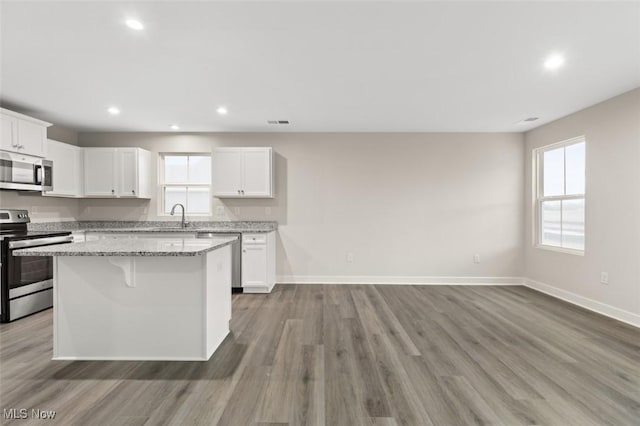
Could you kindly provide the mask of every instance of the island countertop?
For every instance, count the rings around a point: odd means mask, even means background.
[[[201,255],[232,243],[238,238],[232,237],[223,237],[211,239],[176,238],[141,238],[134,239],[106,239],[77,243],[61,244],[21,249],[13,251],[13,255],[18,256],[148,256],[194,256]]]

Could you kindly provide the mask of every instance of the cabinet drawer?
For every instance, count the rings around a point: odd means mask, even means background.
[[[244,234],[242,239],[242,243],[245,244],[266,244],[266,235],[264,234]]]

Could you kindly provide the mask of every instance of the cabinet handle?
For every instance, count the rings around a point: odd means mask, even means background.
[[[132,194],[135,195],[135,190],[132,190]]]
[[[237,190],[238,194],[241,194],[241,191],[239,190]]]
[[[111,193],[114,194],[115,192],[114,188],[113,190],[112,188]]]
[[[243,252],[246,253],[246,249],[243,249]]]
[[[243,190],[241,190],[241,191],[241,192],[243,196],[245,191]]]

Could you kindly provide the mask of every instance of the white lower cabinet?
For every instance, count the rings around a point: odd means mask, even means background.
[[[272,231],[267,233],[242,233],[242,256],[241,260],[243,293],[270,293],[276,281],[276,244],[276,232]],[[174,232],[102,232],[97,231],[85,231],[85,241],[94,241],[104,239],[113,239],[158,238],[169,239],[196,238],[196,231]]]
[[[275,232],[267,233],[245,233],[242,237],[242,282],[243,292],[248,293],[266,293],[270,292],[275,284]]]

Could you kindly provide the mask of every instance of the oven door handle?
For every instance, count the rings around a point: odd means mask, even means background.
[[[33,247],[55,244],[71,242],[73,241],[73,235],[68,235],[66,236],[62,236],[42,238],[36,239],[22,240],[9,242],[9,249],[15,249]]]

